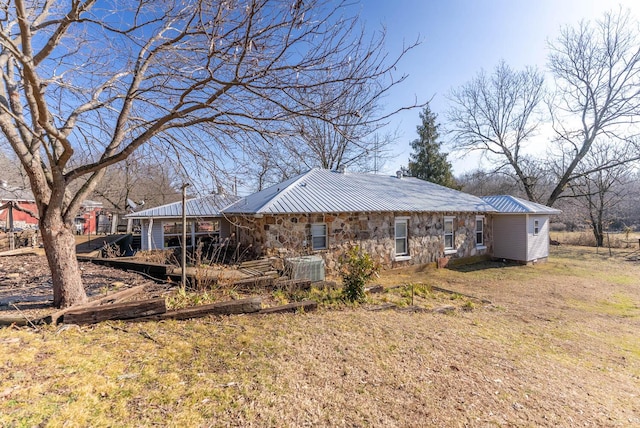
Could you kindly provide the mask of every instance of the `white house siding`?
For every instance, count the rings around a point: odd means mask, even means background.
[[[153,223],[151,238],[152,249],[163,249],[164,242],[163,235],[163,220],[155,219]]]
[[[527,232],[526,215],[497,215],[493,217],[493,257],[521,261],[527,261]]]
[[[149,220],[147,219],[142,220],[141,235],[141,250],[159,249],[163,249],[163,220],[159,219],[154,219],[151,232],[151,247],[149,247],[148,231],[149,229]]]
[[[164,249],[164,223],[181,223],[182,219],[180,218],[168,218],[166,219],[154,219],[152,228],[151,245],[150,249],[148,245],[148,235],[149,219],[142,220],[141,237],[141,250],[158,249]],[[215,218],[216,220],[220,220],[220,239],[223,240],[231,235],[231,226],[227,219],[221,218]],[[186,233],[191,234],[190,229]],[[193,220],[188,218],[188,222]],[[202,219],[205,221],[208,219]]]
[[[142,220],[141,223],[141,250],[149,250],[148,245],[147,239],[148,233],[149,221],[147,220]]]
[[[545,215],[529,215],[528,218],[527,230],[528,238],[528,256],[526,259],[527,262],[543,258],[547,258],[549,253],[549,217]],[[539,233],[534,236],[534,221],[538,219],[539,225]]]

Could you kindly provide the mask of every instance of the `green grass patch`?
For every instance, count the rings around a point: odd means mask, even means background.
[[[627,318],[631,318],[640,316],[640,305],[633,297],[620,293],[615,293],[605,300],[592,301],[570,300],[569,301],[573,306],[587,312],[595,314],[613,316]]]

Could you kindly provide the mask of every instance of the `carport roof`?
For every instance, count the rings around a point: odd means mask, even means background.
[[[541,214],[554,215],[561,214],[562,211],[554,208],[508,195],[485,196],[482,199],[493,206],[500,214]]]
[[[198,218],[222,216],[221,210],[239,199],[237,196],[216,194],[187,200],[186,205],[186,216],[189,218]],[[125,216],[129,218],[174,218],[182,216],[182,201],[172,203],[132,213]]]

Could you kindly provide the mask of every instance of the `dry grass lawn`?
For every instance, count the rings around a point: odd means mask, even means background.
[[[89,327],[50,327],[39,329],[0,329],[0,426],[193,426],[640,426],[640,262],[626,262],[620,249],[612,258],[591,248],[554,247],[549,262],[532,266],[518,266],[490,263],[453,269],[390,272],[380,280],[385,286],[416,283],[421,306],[432,307],[447,305],[459,297],[429,292],[426,283],[491,301],[467,300],[463,309],[447,314],[427,312],[371,311],[373,303],[406,299],[408,294],[389,292],[375,296],[376,301],[359,307],[333,306],[308,314],[214,318],[189,321],[131,324],[111,322]]]

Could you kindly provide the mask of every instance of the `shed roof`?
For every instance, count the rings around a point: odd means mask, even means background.
[[[554,208],[508,195],[485,196],[482,199],[492,205],[500,214],[541,214],[554,215],[561,214],[562,211]]]
[[[239,199],[233,195],[220,195],[216,194],[187,200],[186,205],[186,216],[189,218],[197,218],[221,216],[221,210]],[[174,218],[182,216],[182,201],[172,203],[128,214],[126,218]]]
[[[478,197],[415,178],[361,173],[344,173],[316,168],[283,182],[243,198],[222,211],[226,214],[284,214],[356,212],[496,212],[495,208]]]
[[[11,200],[14,201],[26,201],[31,202],[35,201],[32,192],[28,189],[11,186],[4,183],[0,188],[0,200],[5,201]]]

